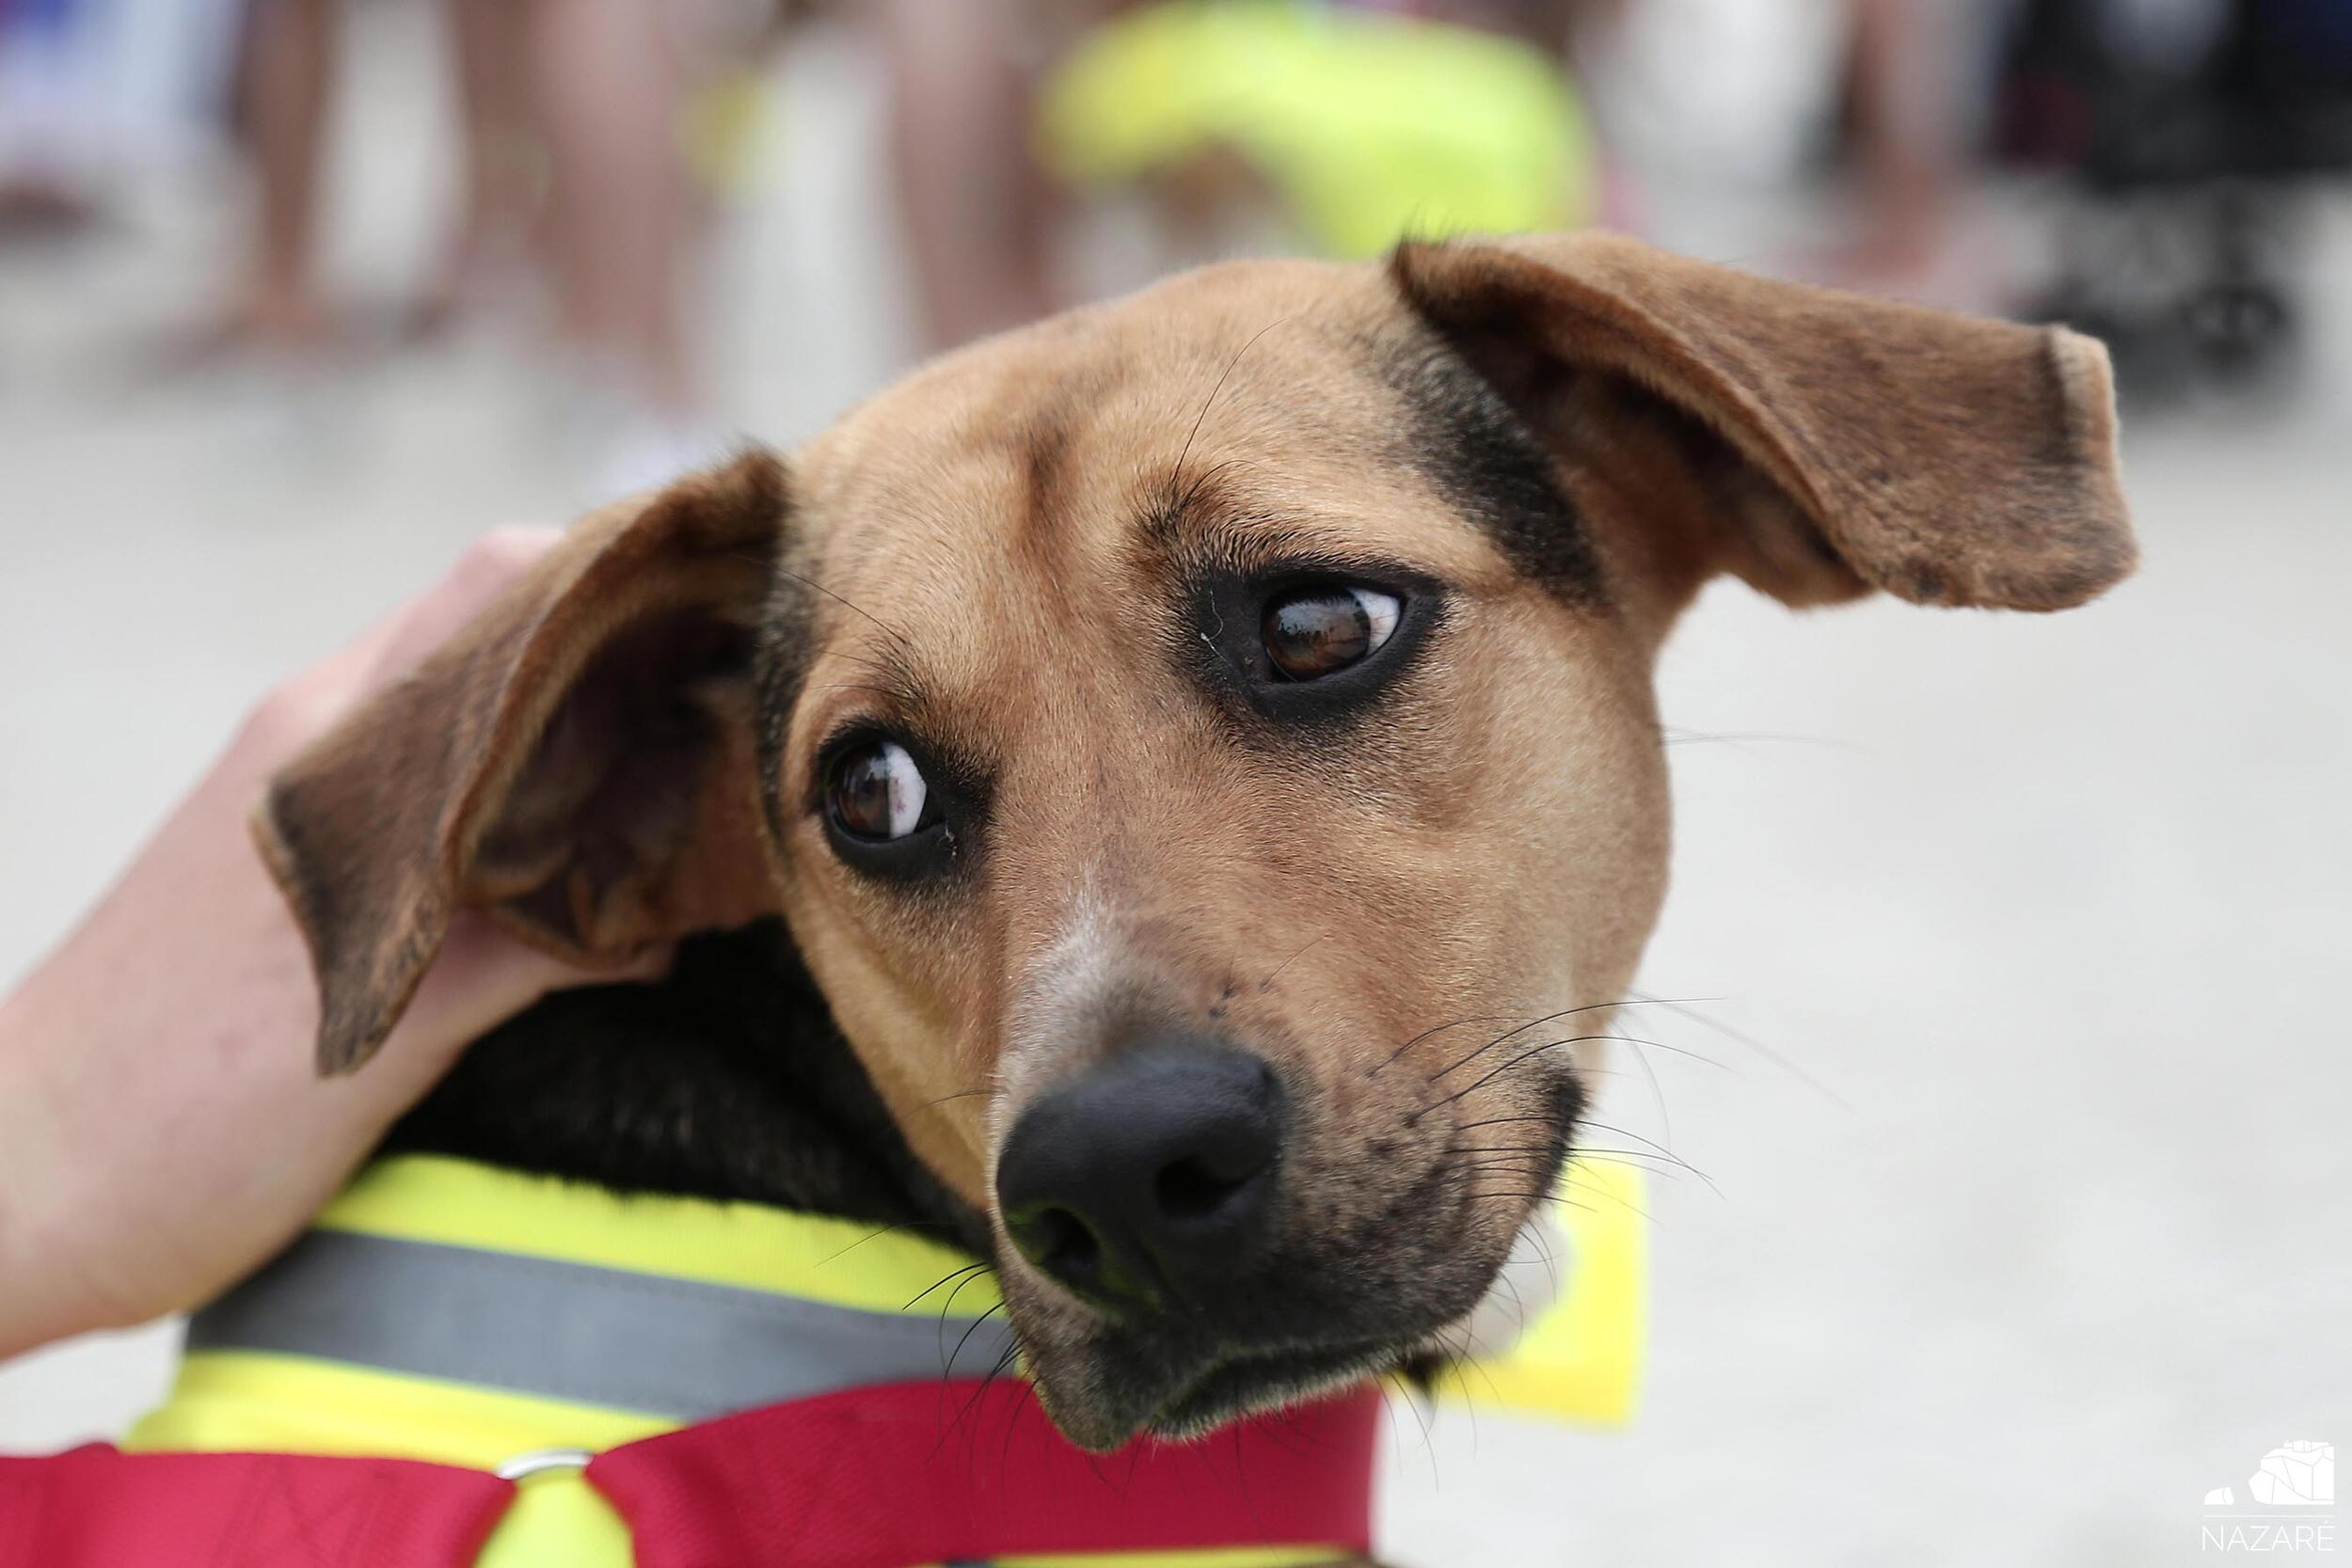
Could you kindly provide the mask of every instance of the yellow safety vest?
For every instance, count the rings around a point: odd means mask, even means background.
[[[735,1410],[866,1384],[986,1372],[1006,1346],[994,1277],[954,1250],[894,1228],[746,1204],[631,1195],[438,1157],[401,1155],[369,1166],[285,1255],[193,1321],[189,1347],[169,1401],[140,1421],[123,1447],[133,1451],[253,1451],[412,1458],[525,1476],[480,1560],[484,1568],[630,1568],[632,1549],[619,1516],[580,1476],[583,1456]],[[1560,1261],[1569,1288],[1510,1350],[1451,1376],[1451,1392],[1477,1402],[1588,1421],[1622,1421],[1633,1402],[1640,1361],[1645,1267],[1637,1171],[1597,1159],[1572,1164],[1558,1213],[1572,1256]],[[1270,1568],[1327,1559],[1327,1547],[1021,1560],[1071,1565],[1099,1560],[1134,1568]]]

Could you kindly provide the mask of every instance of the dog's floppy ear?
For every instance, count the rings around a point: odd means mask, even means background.
[[[460,907],[480,907],[533,944],[590,966],[615,967],[691,930],[745,922],[773,906],[748,723],[750,662],[758,615],[773,580],[787,505],[785,470],[773,456],[760,453],[591,515],[412,674],[376,694],[276,776],[255,817],[256,837],[308,940],[321,993],[320,1070],[347,1071],[375,1051],[399,1019]]]
[[[2118,479],[2111,388],[2106,354],[2097,342],[2058,328],[2031,328],[1769,279],[1667,254],[1622,237],[1592,233],[1486,243],[1407,244],[1395,252],[1391,272],[1407,303],[1498,390],[1557,456],[1605,465],[1613,443],[1669,451],[1706,495],[1675,527],[1700,573],[1727,570],[1794,604],[1830,602],[1878,588],[1917,603],[2048,610],[2083,603],[2129,574],[2136,554]]]

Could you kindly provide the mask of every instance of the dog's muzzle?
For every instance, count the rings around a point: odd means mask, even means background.
[[[1112,1316],[1123,1318],[1198,1304],[1224,1283],[1253,1271],[1266,1248],[1281,1164],[1285,1118],[1280,1082],[1263,1058],[1212,1038],[1168,1034],[1135,1042],[1030,1103],[1012,1129],[997,1162],[997,1196],[1008,1235],[1025,1259],[1071,1291]]]

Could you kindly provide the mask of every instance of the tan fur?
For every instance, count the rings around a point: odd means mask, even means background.
[[[560,951],[604,958],[770,902],[782,909],[841,1024],[917,1150],[958,1192],[985,1206],[997,1140],[1024,1103],[1141,1025],[1209,1027],[1269,1057],[1302,1102],[1283,1176],[1298,1226],[1353,1235],[1459,1148],[1533,1148],[1534,1078],[1500,1068],[1524,1045],[1598,1045],[1606,1013],[1569,1014],[1449,1074],[1447,1067],[1518,1023],[1622,995],[1662,898],[1669,825],[1649,671],[1659,643],[1704,578],[1727,570],[1798,604],[1883,588],[1923,602],[2048,609],[2082,601],[2129,570],[2103,356],[2086,341],[1767,282],[1602,237],[1408,248],[1386,270],[1260,261],[1215,268],[956,354],[859,408],[791,458],[791,495],[760,458],[585,523],[563,552],[414,680],[351,721],[278,783],[262,840],[310,934],[328,1002],[323,1062],[356,1062],[389,1028],[455,904],[485,903]],[[749,821],[739,718],[709,756],[700,814],[650,840],[644,874],[575,894],[574,935],[549,931],[527,896],[566,875],[561,827],[533,830],[542,860],[485,867],[479,849],[519,815],[539,731],[600,645],[657,604],[746,620],[778,561],[810,583],[798,700],[775,722],[773,883],[695,887],[679,867],[768,864]],[[1184,676],[1178,585],[1196,558],[1280,561],[1319,554],[1391,563],[1446,585],[1449,617],[1372,727],[1303,750],[1247,738]],[[922,897],[858,876],[832,854],[814,803],[818,748],[849,719],[927,725],[980,761],[993,786],[976,877]],[[1379,366],[1434,355],[1506,396],[1587,531],[1598,581],[1540,583],[1465,514],[1425,416]],[[1007,1296],[1051,1407],[1073,1433],[1112,1433],[1094,1313],[1003,1249]],[[1425,1230],[1382,1237],[1400,1269],[1461,1271],[1467,1312],[1517,1236],[1534,1196],[1505,1175]],[[879,670],[913,677],[920,712],[903,712]]]

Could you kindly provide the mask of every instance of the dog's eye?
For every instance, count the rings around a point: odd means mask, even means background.
[[[901,840],[931,825],[937,816],[930,806],[930,792],[919,768],[904,747],[887,739],[872,741],[845,751],[832,765],[827,784],[827,808],[836,827],[851,838],[875,842]]]
[[[1371,588],[1329,584],[1301,591],[1270,602],[1264,612],[1262,630],[1265,652],[1277,679],[1307,682],[1339,672],[1361,661],[1390,640],[1399,622],[1403,603],[1395,595]]]

